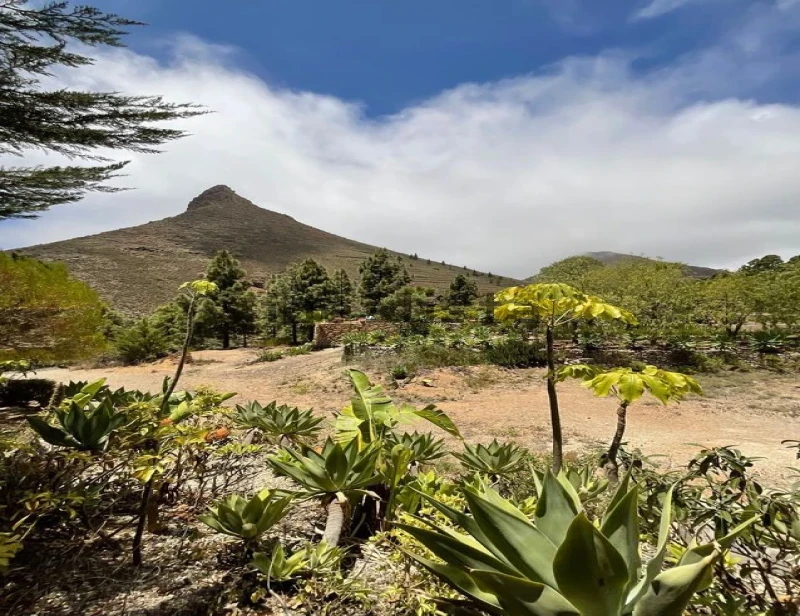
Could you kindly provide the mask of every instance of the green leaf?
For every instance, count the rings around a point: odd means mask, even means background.
[[[581,616],[581,612],[577,611],[574,606],[555,590],[545,585],[500,573],[478,570],[472,570],[470,575],[481,589],[494,595],[509,616]]]
[[[621,397],[625,402],[632,403],[640,399],[644,393],[645,387],[644,382],[640,375],[632,373],[622,375],[617,386],[617,389]]]
[[[68,447],[76,445],[64,432],[53,426],[40,417],[34,416],[26,418],[32,428],[43,440],[52,445],[63,447]]]
[[[464,494],[476,523],[490,543],[486,546],[499,558],[508,562],[529,579],[555,587],[556,581],[553,572],[553,562],[556,552],[555,545],[544,533],[520,515],[516,515],[498,506],[470,491],[465,489]]]
[[[609,541],[588,519],[582,512],[574,520],[570,526],[566,537],[556,553],[553,565],[554,572],[560,592],[568,601],[579,609],[582,616],[611,616],[619,614],[622,607],[625,589],[630,579],[626,563],[622,556]]]
[[[624,495],[606,515],[601,526],[601,531],[623,558],[627,567],[629,578],[629,587],[637,581],[641,564],[639,549],[638,490],[635,486]]]
[[[417,409],[403,405],[400,409],[401,414],[411,410],[415,416],[426,420],[455,437],[462,438],[461,434],[454,422],[441,410],[431,404],[421,409]],[[400,417],[399,421],[403,421]]]
[[[665,497],[660,521],[658,538],[656,548],[656,555],[647,563],[645,574],[634,586],[627,595],[624,612],[627,613],[635,606],[647,590],[649,584],[661,571],[667,551],[667,547],[672,519],[672,503],[675,484],[673,484],[666,493]]]
[[[550,470],[546,470],[542,490],[536,507],[535,516],[536,525],[550,540],[556,546],[560,545],[566,536],[569,527],[578,512],[573,500],[562,484],[555,477]]]
[[[715,551],[694,564],[675,567],[659,574],[649,585],[646,593],[638,603],[633,612],[633,616],[681,616],[691,600],[692,596],[703,584],[710,574],[716,561],[720,555],[720,551]]]
[[[445,582],[450,584],[463,594],[474,600],[485,610],[498,614],[502,614],[502,607],[494,594],[482,590],[468,572],[461,568],[446,564],[435,562],[407,550],[403,549],[405,553]]]

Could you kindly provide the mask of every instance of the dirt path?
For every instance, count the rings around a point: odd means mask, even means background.
[[[639,448],[646,454],[664,454],[663,462],[682,464],[699,450],[699,446],[737,445],[746,455],[766,458],[758,464],[760,474],[771,483],[785,485],[791,481],[790,466],[800,466],[792,452],[780,444],[782,439],[800,439],[800,381],[797,377],[755,373],[700,377],[708,395],[665,408],[652,400],[635,405],[630,411],[626,438],[630,448]],[[541,370],[505,370],[481,366],[430,370],[394,392],[393,397],[419,405],[435,403],[454,419],[468,441],[499,439],[512,440],[536,450],[549,450],[549,417],[546,392]],[[246,350],[196,352],[184,373],[183,387],[209,385],[218,390],[238,392],[233,403],[256,399],[263,403],[274,401],[315,409],[327,416],[344,406],[350,394],[340,350],[330,349],[303,356],[288,357],[275,362],[250,364],[255,352]],[[558,387],[568,451],[607,443],[614,431],[615,405],[611,399],[598,399],[575,383],[564,383]],[[163,377],[174,372],[174,363],[168,360],[145,366],[83,370],[50,369],[39,371],[38,376],[64,381],[107,378],[112,386],[148,390],[159,390]],[[384,380],[385,372],[369,373],[373,380]],[[421,378],[429,379],[432,387],[424,386]]]

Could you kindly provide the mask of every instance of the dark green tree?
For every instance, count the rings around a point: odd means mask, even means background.
[[[283,274],[276,276],[267,288],[262,305],[263,321],[270,327],[289,326],[293,344],[298,344],[298,325],[308,325],[309,339],[313,337],[314,323],[324,318],[334,305],[335,290],[325,268],[312,259],[308,259],[300,263],[290,265]]]
[[[378,309],[378,314],[387,321],[400,322],[414,325],[418,332],[430,322],[436,304],[435,291],[429,288],[419,287],[403,287],[382,300]]]
[[[352,313],[354,288],[345,269],[340,269],[333,273],[331,280],[333,291],[332,312],[344,319]]]
[[[193,116],[204,112],[195,105],[167,103],[160,96],[133,96],[110,92],[87,92],[43,87],[41,80],[63,67],[72,68],[93,64],[93,58],[83,54],[80,45],[121,47],[126,28],[142,24],[86,6],[74,6],[65,1],[32,4],[24,0],[0,0],[0,154],[23,157],[27,149],[43,150],[96,163],[88,166],[0,167],[0,220],[11,218],[31,218],[55,205],[77,201],[88,191],[114,192],[122,189],[103,183],[116,175],[128,162],[114,162],[98,153],[103,150],[117,150],[153,154],[159,145],[185,135],[184,131],[155,127],[154,123]]]
[[[783,259],[778,255],[765,255],[763,257],[751,260],[740,268],[738,271],[746,275],[753,275],[768,272],[774,272],[780,270],[784,264]]]
[[[447,297],[448,304],[452,306],[470,306],[474,300],[478,297],[478,292],[476,283],[467,279],[464,275],[458,274],[454,279],[448,290]]]
[[[217,285],[217,290],[210,293],[199,309],[197,319],[198,329],[219,338],[224,349],[230,348],[231,336],[239,334],[246,340],[246,334],[252,333],[255,323],[255,299],[245,279],[246,273],[238,261],[226,249],[217,253],[207,268],[206,279]]]
[[[362,300],[367,314],[372,315],[376,314],[381,301],[410,282],[410,276],[398,258],[392,258],[386,250],[381,249],[363,261],[359,267],[359,271],[361,276],[360,289]]]

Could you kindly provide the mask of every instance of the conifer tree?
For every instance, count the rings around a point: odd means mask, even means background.
[[[334,305],[335,297],[335,289],[325,268],[312,259],[307,259],[300,263],[290,265],[283,274],[276,276],[267,288],[262,305],[262,312],[265,323],[277,326],[289,326],[291,333],[292,344],[298,344],[298,326],[302,324],[309,327],[309,340],[313,337],[314,323],[324,318]]]
[[[458,274],[454,279],[449,288],[447,296],[448,303],[452,306],[469,306],[478,296],[477,286],[475,282],[468,280],[463,274]]]
[[[90,92],[42,87],[41,81],[59,68],[73,68],[93,64],[79,45],[120,47],[127,28],[142,24],[86,6],[74,6],[69,2],[30,3],[25,0],[0,0],[0,154],[23,157],[28,150],[40,150],[96,163],[84,166],[0,167],[0,220],[12,218],[35,218],[38,213],[55,205],[77,201],[88,191],[114,192],[122,189],[104,184],[128,163],[113,161],[100,155],[101,150],[116,150],[143,153],[157,153],[157,146],[185,135],[185,131],[155,127],[154,123],[193,116],[204,112],[194,105],[169,103],[158,96],[125,95],[113,92]]]
[[[238,261],[226,249],[217,253],[207,268],[206,279],[217,285],[217,290],[210,293],[198,312],[197,322],[199,328],[219,338],[224,349],[229,349],[232,335],[239,334],[244,337],[253,331],[255,323],[255,299],[245,279],[246,273]]]
[[[360,290],[365,310],[371,315],[376,314],[381,301],[410,282],[410,276],[398,258],[392,258],[386,250],[381,249],[363,261],[358,269],[361,275]]]
[[[344,269],[338,269],[333,275],[331,279],[333,291],[333,296],[332,309],[335,314],[342,318],[348,317],[352,313],[353,303],[353,295],[354,289],[347,273]]]

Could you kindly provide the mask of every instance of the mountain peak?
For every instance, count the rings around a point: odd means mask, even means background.
[[[237,194],[236,192],[226,185],[217,185],[207,189],[191,200],[187,207],[187,211],[191,211],[203,207],[214,204],[223,204],[229,206],[233,206],[239,204],[250,204],[250,202]]]

